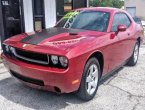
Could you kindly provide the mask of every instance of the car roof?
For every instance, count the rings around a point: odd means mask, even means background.
[[[88,8],[80,8],[75,10],[82,11],[101,11],[110,12],[123,11],[123,10],[117,8],[107,7],[92,7]]]

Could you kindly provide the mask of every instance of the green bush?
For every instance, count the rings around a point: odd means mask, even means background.
[[[122,0],[90,0],[90,6],[99,7],[109,7],[122,8],[120,7],[124,6],[124,1]]]

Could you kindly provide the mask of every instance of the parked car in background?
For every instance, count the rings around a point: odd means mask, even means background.
[[[140,18],[138,17],[133,17],[134,21],[138,24],[142,25],[142,22]]]
[[[138,17],[133,17],[134,21],[138,24],[140,24],[143,28],[144,29],[143,32],[145,35],[145,21],[140,21],[142,20]]]
[[[139,53],[139,48],[143,41],[143,28],[139,25],[137,25],[130,15],[126,11],[114,8],[96,7],[98,8],[84,8],[75,10],[67,14],[59,21],[55,27],[38,31],[31,33],[25,33],[11,37],[3,42],[3,51],[2,56],[4,64],[12,75],[13,76],[29,86],[41,89],[52,91],[59,93],[69,93],[74,92],[82,99],[87,101],[92,99],[96,93],[101,80],[107,75],[121,67],[121,66],[126,64],[130,66],[134,66],[137,64]]]
[[[145,21],[142,21],[142,25],[144,29],[145,32]]]

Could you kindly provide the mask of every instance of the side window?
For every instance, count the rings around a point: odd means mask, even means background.
[[[128,28],[131,24],[131,22],[128,16],[124,13],[117,13],[114,17],[112,26],[111,31],[112,32],[116,32],[117,30],[118,25],[122,25],[121,24],[126,26]]]
[[[118,13],[119,14],[115,14],[112,25],[111,30],[111,32],[116,32],[117,30],[117,28],[120,22],[120,14]]]
[[[130,26],[131,22],[127,15],[123,13],[120,13],[121,17],[120,25],[121,24],[125,25],[127,28]]]

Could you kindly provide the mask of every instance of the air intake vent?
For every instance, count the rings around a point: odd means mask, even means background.
[[[30,83],[41,86],[44,86],[44,82],[40,80],[35,79],[26,77],[19,74],[13,71],[10,71],[12,75],[18,79],[28,83]]]

